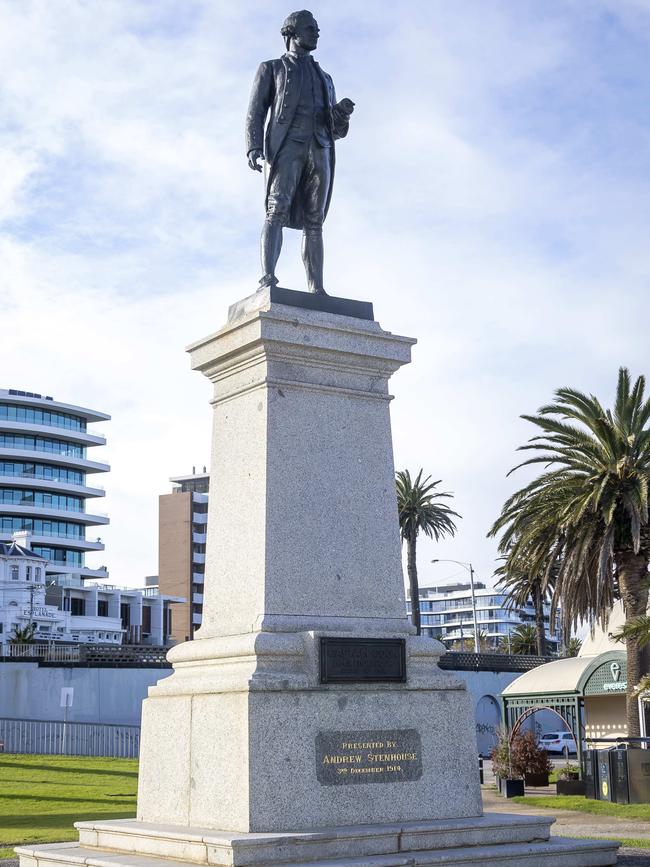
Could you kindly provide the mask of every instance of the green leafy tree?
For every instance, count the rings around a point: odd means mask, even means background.
[[[581,649],[582,645],[582,641],[578,638],[574,636],[569,639],[566,643],[565,650],[565,656],[570,657],[577,657]]]
[[[519,610],[527,606],[531,601],[535,612],[536,651],[538,655],[543,656],[547,655],[544,607],[552,599],[552,581],[546,580],[544,572],[529,569],[525,564],[507,563],[497,569],[496,574],[501,576],[496,586],[506,592],[506,606],[512,610]]]
[[[510,633],[510,643],[511,653],[518,655],[535,655],[537,648],[537,636],[535,626],[528,624],[520,624]]]
[[[623,627],[611,636],[615,640],[624,642],[630,639],[634,640],[640,648],[644,647],[650,640],[650,617],[646,614],[638,617],[629,619]]]
[[[521,448],[535,453],[519,466],[543,464],[544,472],[508,499],[490,534],[501,534],[499,549],[513,566],[524,561],[533,570],[546,568],[546,576],[557,570],[554,605],[561,600],[565,629],[575,628],[582,619],[605,628],[615,599],[622,598],[627,624],[646,614],[648,598],[648,566],[650,558],[650,531],[648,519],[648,488],[650,481],[650,401],[644,398],[645,380],[641,375],[632,386],[627,368],[620,368],[614,410],[605,409],[596,397],[568,388],[557,389],[554,402],[541,408],[535,416],[522,416],[542,431]],[[640,730],[635,689],[643,674],[638,640],[632,633],[625,639],[627,654],[627,724],[629,736],[639,736]]]
[[[421,469],[413,481],[408,470],[396,472],[396,484],[399,522],[401,539],[407,545],[407,568],[411,601],[412,619],[417,631],[417,635],[421,634],[421,623],[416,556],[417,539],[420,532],[438,541],[448,535],[453,537],[457,528],[453,519],[462,517],[443,500],[453,497],[453,493],[436,491],[441,480],[430,482],[431,476],[422,479],[423,470]]]
[[[459,652],[475,652],[475,647],[474,638],[465,637],[449,642],[448,649]],[[490,644],[490,639],[486,631],[480,630],[478,634],[479,644],[479,651],[482,653],[489,652],[493,649]]]
[[[30,623],[23,627],[15,626],[10,637],[10,642],[13,644],[29,644],[34,643],[34,638],[36,630],[36,623]]]

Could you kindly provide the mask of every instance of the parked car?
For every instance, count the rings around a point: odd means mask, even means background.
[[[542,734],[538,742],[540,747],[544,749],[549,753],[554,753],[568,755],[577,752],[576,742],[571,732],[551,732]]]

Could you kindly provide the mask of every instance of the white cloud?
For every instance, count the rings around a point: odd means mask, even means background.
[[[339,96],[350,95],[358,103],[349,137],[339,145],[336,190],[326,229],[328,287],[332,293],[371,299],[383,327],[418,337],[413,364],[393,379],[396,464],[427,470],[453,491],[463,519],[458,537],[443,546],[421,543],[422,576],[441,579],[423,564],[435,556],[472,560],[484,578],[493,567],[494,545],[483,537],[515,480],[504,475],[516,461],[515,448],[530,434],[517,414],[532,411],[564,383],[611,395],[617,366],[625,362],[638,374],[647,362],[645,301],[648,281],[647,113],[620,110],[630,91],[617,78],[618,53],[627,40],[648,43],[647,3],[539,4],[462,2],[352,3],[315,9],[323,31],[318,58],[335,79]],[[168,490],[167,477],[209,462],[209,384],[190,369],[182,347],[223,324],[228,304],[253,290],[258,276],[257,245],[262,209],[260,179],[245,167],[242,127],[250,83],[258,61],[282,52],[279,27],[287,9],[279,3],[36,1],[4,3],[0,10],[0,291],[3,301],[2,384],[37,391],[110,412],[107,487],[112,526],[102,533],[113,581],[137,583],[157,568],[157,495]],[[285,286],[304,286],[296,237],[287,237],[279,272]],[[647,84],[647,69],[640,65],[633,70]]]

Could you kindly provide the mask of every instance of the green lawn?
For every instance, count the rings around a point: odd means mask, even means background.
[[[650,821],[650,804],[632,804],[626,805],[597,800],[587,799],[582,796],[528,796],[522,797],[516,797],[511,800],[530,806],[554,810],[562,809],[598,815],[616,816],[625,819],[638,819]]]
[[[138,760],[121,759],[0,754],[0,857],[10,857],[5,848],[25,843],[74,840],[77,836],[73,822],[98,818],[124,818],[135,816]]]

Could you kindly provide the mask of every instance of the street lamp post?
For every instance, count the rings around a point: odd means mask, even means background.
[[[474,637],[474,647],[475,653],[480,653],[480,644],[476,610],[476,601],[474,581],[474,570],[472,564],[450,559],[433,559],[431,563],[439,563],[441,562],[454,563],[463,567],[469,572],[470,576],[471,603],[472,609],[472,617]]]

